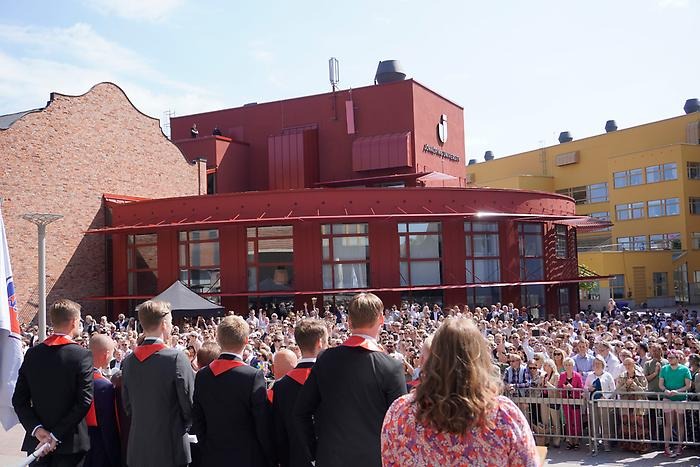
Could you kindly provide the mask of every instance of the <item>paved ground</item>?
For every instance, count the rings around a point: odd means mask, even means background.
[[[586,447],[578,450],[570,451],[563,449],[550,449],[548,452],[546,465],[563,467],[576,466],[609,466],[613,467],[620,466],[648,467],[655,466],[700,466],[700,449],[685,449],[679,458],[669,458],[665,456],[662,450],[650,452],[642,455],[615,449],[611,452],[607,453],[601,450],[594,457]]]
[[[0,426],[0,466],[5,467],[12,467],[17,465],[22,462],[22,460],[26,458],[26,454],[20,451],[21,444],[24,436],[24,430],[19,424],[8,432],[5,432]]]
[[[664,456],[662,451],[656,451],[641,455],[615,450],[609,453],[601,452],[596,456],[592,456],[586,447],[571,452],[565,449],[550,449],[548,452],[546,465],[557,467],[582,466],[608,466],[612,467],[625,466],[641,467],[662,466],[700,466],[700,449],[690,448],[683,452],[682,457],[672,459]],[[20,464],[26,456],[19,449],[25,432],[19,425],[8,432],[4,432],[0,427],[0,467],[12,467]]]

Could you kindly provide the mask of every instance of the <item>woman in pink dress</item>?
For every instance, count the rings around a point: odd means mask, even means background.
[[[429,356],[421,371],[420,383],[415,391],[394,401],[384,419],[381,437],[382,460],[384,466],[538,466],[539,462],[532,433],[525,417],[513,402],[502,396],[502,382],[491,359],[491,352],[488,344],[472,321],[465,318],[448,318],[440,327],[434,337]]]
[[[581,375],[574,370],[575,362],[571,357],[564,360],[564,372],[560,375],[557,387],[565,390],[561,392],[561,397],[569,400],[582,398],[583,382]],[[563,405],[565,424],[565,432],[568,437],[567,444],[567,449],[578,449],[582,430],[581,423],[581,406],[577,405],[564,403]]]

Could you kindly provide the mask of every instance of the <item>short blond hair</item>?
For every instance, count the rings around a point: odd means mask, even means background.
[[[148,332],[155,330],[160,326],[166,316],[171,313],[171,307],[170,303],[162,301],[156,301],[150,300],[141,304],[136,308],[139,320],[144,330]]]
[[[250,331],[249,325],[247,323],[242,317],[235,315],[225,317],[217,327],[216,332],[216,339],[222,349],[237,349],[241,348],[246,344]]]
[[[384,305],[380,298],[371,293],[359,293],[352,298],[349,307],[349,317],[352,327],[361,328],[373,326],[382,315],[384,310]]]
[[[76,318],[80,319],[81,310],[81,306],[77,303],[68,299],[59,299],[50,306],[49,313],[53,327],[66,325]]]

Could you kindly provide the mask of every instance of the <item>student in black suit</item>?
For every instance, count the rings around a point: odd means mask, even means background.
[[[376,339],[384,321],[382,301],[375,295],[370,293],[361,293],[352,298],[349,311],[349,323],[353,335],[340,346],[326,351],[318,358],[298,397],[295,409],[297,426],[304,443],[319,467],[360,466],[364,467],[381,466],[380,437],[384,416],[392,402],[406,392],[403,364],[383,352]]]
[[[144,330],[144,340],[122,363],[121,393],[125,411],[131,418],[127,448],[127,466],[132,467],[162,467],[185,466],[191,462],[190,444],[187,431],[191,424],[194,375],[189,359],[184,352],[166,346],[165,342],[172,333],[172,319],[169,302],[147,301],[137,307],[139,321]]]
[[[217,327],[217,340],[222,350],[220,357],[197,373],[195,383],[193,414],[193,432],[197,436],[202,454],[200,465],[204,467],[212,466],[235,465],[255,467],[275,465],[274,454],[274,446],[272,440],[270,407],[267,399],[265,381],[262,371],[249,366],[243,362],[242,353],[248,342],[249,326],[240,316],[226,316]]]
[[[302,439],[298,434],[294,420],[294,409],[298,395],[310,373],[319,353],[328,347],[328,332],[324,322],[316,319],[303,319],[297,325],[294,332],[295,340],[301,351],[302,357],[298,362],[296,367],[275,383],[273,390],[273,408],[275,431],[275,441],[280,467],[310,467],[312,463],[312,456]]]
[[[80,305],[67,299],[62,299],[52,304],[49,311],[54,331],[44,342],[29,349],[19,370],[18,378],[12,402],[19,419],[26,431],[22,450],[31,454],[39,444],[49,443],[51,453],[36,461],[33,465],[56,467],[83,465],[85,455],[90,446],[85,418],[93,398],[93,366],[90,352],[74,342],[72,338],[81,335]]]
[[[113,340],[105,334],[95,334],[90,340],[90,348],[93,357],[94,373],[94,399],[86,418],[90,440],[90,449],[86,457],[84,467],[117,467],[121,465],[121,447],[117,414],[116,394],[115,389],[111,381],[101,374],[100,369],[107,367],[112,357],[115,345]]]

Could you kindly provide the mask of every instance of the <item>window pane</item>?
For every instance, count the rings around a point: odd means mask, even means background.
[[[651,217],[659,217],[663,215],[661,205],[661,200],[654,200],[648,202],[648,216]]]
[[[499,240],[498,235],[490,234],[476,234],[473,236],[474,240],[474,257],[499,256]]]
[[[626,172],[617,172],[615,173],[614,174],[614,186],[615,188],[619,188],[626,187],[627,185],[627,181]]]
[[[486,260],[476,259],[474,262],[474,283],[495,282],[500,281],[500,261],[497,259],[490,259]]]
[[[411,268],[411,285],[415,286],[428,285],[438,285],[441,283],[440,266],[440,261],[421,261],[419,262],[412,262],[410,266]]]
[[[255,227],[251,227],[246,229],[246,233],[248,238],[252,238],[256,237],[256,229]]]
[[[405,236],[400,236],[399,238],[400,258],[407,258],[408,256],[407,241],[407,237]]]
[[[408,262],[403,261],[405,262],[400,262],[400,280],[401,286],[408,286],[409,284],[409,277]]]
[[[468,259],[465,263],[465,267],[466,273],[465,283],[474,283],[474,268],[473,261]]]
[[[333,261],[356,260],[364,260],[368,259],[368,245],[369,247],[368,237],[363,236],[359,237],[341,237],[333,238]]]
[[[643,178],[643,172],[641,168],[639,169],[634,169],[630,170],[630,185],[640,185],[644,183]]]
[[[677,167],[676,163],[668,163],[663,165],[664,175],[664,179],[667,180],[672,180],[677,179]]]
[[[542,256],[542,237],[538,235],[524,235],[521,237],[521,241],[523,249],[520,256],[531,257],[537,257]]]
[[[259,262],[282,261],[291,261],[293,249],[293,238],[279,238],[281,239],[263,240],[258,240],[258,250]]]
[[[322,241],[322,252],[323,260],[326,261],[330,261],[330,240],[327,238],[323,238]]]
[[[474,222],[472,225],[475,232],[479,231],[482,232],[498,232],[498,223],[492,222]]]
[[[680,213],[680,200],[681,199],[677,198],[666,199],[666,215],[670,216],[673,215],[679,215]]]
[[[179,247],[179,266],[184,267],[188,266],[187,265],[187,248],[186,244],[180,244]]]
[[[193,268],[201,266],[219,266],[219,246],[218,242],[208,242],[204,243],[189,243],[189,267]]]
[[[333,287],[332,272],[332,265],[328,264],[324,264],[322,267],[323,281],[323,288],[326,289],[332,289]]]
[[[247,262],[250,264],[255,262],[255,242],[253,241],[248,241],[247,244]]]
[[[408,231],[412,233],[440,232],[440,222],[432,222],[430,223],[412,223],[408,224]]]
[[[293,226],[287,226],[283,225],[281,226],[274,226],[258,227],[257,232],[259,238],[266,237],[292,237],[293,233]]]
[[[331,230],[331,225],[329,224],[324,224],[322,225],[321,226],[321,231],[322,235],[326,235],[330,234]]]
[[[348,288],[358,288],[367,287],[367,263],[352,263],[348,264],[338,264],[334,265],[335,275],[335,288],[339,289]]]
[[[409,247],[410,257],[414,259],[417,258],[440,258],[440,239],[439,235],[409,235],[410,243]]]
[[[652,183],[659,182],[660,180],[660,174],[659,167],[657,166],[646,167],[646,179],[647,183]]]
[[[131,266],[135,269],[157,269],[157,247],[154,245],[142,246],[136,245],[134,252],[135,256],[133,266]]]
[[[251,291],[257,291],[257,267],[248,267],[248,290]]]
[[[542,280],[544,276],[543,263],[543,259],[538,258],[536,259],[521,259],[521,280],[531,281],[532,280]]]
[[[293,268],[290,266],[272,266],[260,266],[258,269],[258,285],[260,291],[287,290],[291,289],[293,281]]]
[[[367,234],[367,224],[332,224],[332,233],[335,234]]]
[[[157,234],[139,234],[133,236],[133,243],[138,244],[136,245],[149,244],[156,244],[157,242]]]
[[[542,228],[541,224],[535,223],[519,223],[521,224],[518,224],[520,232],[533,233],[542,233]]]

